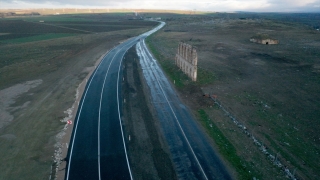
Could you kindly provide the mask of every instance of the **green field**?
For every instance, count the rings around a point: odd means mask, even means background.
[[[238,178],[243,180],[247,179],[251,179],[254,177],[259,179],[261,178],[261,174],[259,174],[251,167],[249,165],[245,160],[239,157],[235,148],[230,142],[224,135],[221,131],[214,123],[209,117],[203,109],[199,109],[201,110],[198,110],[198,117],[203,127],[205,127],[207,133],[215,142],[219,149],[219,151],[228,162],[230,162],[235,169],[239,175]]]
[[[27,17],[11,18],[4,18],[0,19],[0,44],[15,43],[21,43],[38,41],[65,37],[78,35],[82,34],[99,33],[114,31],[119,31],[129,29],[135,29],[144,28],[147,26],[154,25],[158,24],[155,22],[151,22],[140,20],[129,20],[120,13],[115,14],[83,15],[80,14],[76,15],[55,15]]]
[[[49,33],[49,34],[38,35],[29,37],[17,38],[8,40],[4,40],[0,41],[0,43],[23,43],[36,41],[47,40],[52,39],[65,37],[78,35],[76,34],[64,34],[66,33],[53,34]]]

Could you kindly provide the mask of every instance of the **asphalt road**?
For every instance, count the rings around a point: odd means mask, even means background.
[[[148,32],[124,42],[113,49],[105,56],[88,81],[85,91],[81,100],[75,120],[75,123],[70,142],[67,158],[67,165],[65,179],[69,180],[90,179],[132,179],[132,175],[130,165],[128,160],[121,121],[122,97],[120,97],[122,76],[122,59],[127,50],[134,45],[141,39],[149,35],[162,27],[165,23],[161,23],[158,27]]]
[[[121,115],[122,103],[123,99],[121,95],[122,67],[122,59],[127,50],[137,43],[137,50],[144,75],[151,92],[151,99],[157,112],[165,139],[168,144],[177,175],[179,179],[231,179],[224,166],[216,155],[207,138],[198,126],[189,111],[182,103],[159,67],[156,61],[147,50],[143,39],[162,27],[165,23],[161,23],[158,27],[153,30],[131,39],[119,45],[113,49],[105,56],[88,81],[87,85],[78,109],[68,151],[66,172],[65,179],[69,180],[88,179],[132,179],[132,175],[123,134]]]
[[[207,137],[193,118],[186,106],[184,106],[164,74],[158,65],[156,61],[148,51],[143,40],[138,43],[136,47],[137,53],[140,59],[140,62],[143,72],[145,78],[151,94],[150,98],[155,108],[165,139],[168,144],[177,175],[178,179],[231,179],[231,177],[211,146]]]

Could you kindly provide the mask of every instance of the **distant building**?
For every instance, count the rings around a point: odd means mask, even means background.
[[[279,44],[279,40],[273,39],[268,36],[270,35],[264,34],[258,34],[250,38],[250,41],[255,43],[264,44],[268,45]]]
[[[161,20],[161,17],[157,17],[155,18],[151,17],[147,17],[146,20],[159,21]]]
[[[37,12],[31,12],[30,15],[35,16],[33,15],[39,16],[41,14]],[[26,15],[27,15],[27,14],[26,13]]]
[[[125,18],[128,20],[134,20],[141,19],[141,16],[138,16],[138,13],[136,12],[132,14],[126,14]]]
[[[17,14],[14,12],[9,12],[5,13],[0,13],[0,17],[4,18],[5,17],[15,16]]]
[[[14,12],[9,12],[5,14],[8,16],[15,16],[17,14]]]

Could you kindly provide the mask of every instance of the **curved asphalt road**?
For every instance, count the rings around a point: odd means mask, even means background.
[[[137,37],[131,39],[119,45],[113,49],[105,56],[88,81],[85,91],[81,100],[80,105],[75,120],[75,125],[72,134],[68,151],[65,179],[69,180],[90,179],[132,179],[132,176],[126,150],[123,134],[121,120],[122,98],[120,98],[122,74],[122,60],[124,55],[128,49],[138,42],[140,38],[144,38],[164,26],[162,22],[158,27]]]
[[[164,136],[169,146],[172,159],[179,179],[231,179],[229,175],[211,147],[207,138],[192,118],[188,110],[181,102],[173,89],[154,59],[147,50],[144,41],[139,41],[164,26],[165,23],[161,23],[158,27],[137,37],[131,39],[119,45],[113,49],[105,56],[88,81],[86,89],[81,100],[79,108],[77,113],[67,158],[67,166],[65,179],[69,180],[88,179],[132,179],[132,176],[124,142],[121,120],[122,98],[120,98],[122,74],[122,60],[125,53],[128,49],[138,42],[137,49],[144,75],[152,95],[151,99],[157,111]]]
[[[204,133],[200,129],[193,118],[188,109],[184,106],[169,82],[158,65],[156,61],[149,52],[144,42],[145,41],[139,41],[136,47],[143,73],[150,91],[151,95],[150,99],[154,106],[160,121],[163,133],[168,144],[177,175],[179,179],[232,179],[224,166],[219,159],[211,146],[209,141]]]

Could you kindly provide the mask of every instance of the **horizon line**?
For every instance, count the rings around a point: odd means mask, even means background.
[[[236,11],[237,10],[229,11],[215,11],[205,10],[185,9],[163,9],[143,8],[95,8],[91,7],[86,8],[82,7],[80,8],[74,7],[70,7],[62,8],[64,7],[50,8],[46,7],[42,8],[1,8],[0,6],[0,10],[17,10],[15,11],[24,10],[59,10],[68,9],[87,10],[131,10],[150,11],[164,12],[168,12],[179,11],[184,12],[186,11],[191,12],[216,13],[320,13],[320,9],[319,11],[240,11],[242,10]]]

